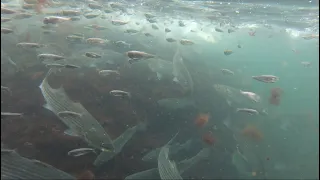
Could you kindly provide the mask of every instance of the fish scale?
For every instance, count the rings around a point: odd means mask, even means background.
[[[68,127],[76,132],[81,131],[81,136],[91,145],[98,148],[101,148],[101,144],[97,144],[96,142],[106,143],[104,145],[111,145],[113,151],[114,147],[112,141],[108,134],[107,134],[103,128],[97,121],[80,103],[76,103],[72,102],[65,92],[61,86],[59,89],[52,89],[48,83],[47,78],[54,70],[50,69],[47,75],[44,79],[40,86],[41,91],[43,96],[47,103],[44,107],[51,111]],[[81,117],[67,116],[63,118],[59,117],[58,113],[63,111],[81,112],[82,116]]]
[[[162,180],[169,179],[175,180],[180,179],[182,180],[182,178],[180,175],[175,163],[170,161],[168,155],[169,151],[169,147],[166,146],[162,148],[159,154],[158,161],[158,168],[160,176]]]
[[[74,179],[76,178],[60,170],[55,168],[52,166],[42,162],[36,160],[32,160],[25,158],[21,156],[13,150],[1,149],[1,179]]]

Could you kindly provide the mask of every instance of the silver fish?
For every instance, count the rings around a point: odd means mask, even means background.
[[[130,59],[127,61],[131,64],[138,61],[144,59],[148,59],[156,57],[154,56],[156,55],[149,54],[145,52],[139,51],[129,51],[127,52],[126,53],[126,54]]]
[[[93,45],[104,45],[109,42],[108,41],[108,40],[103,39],[99,38],[87,38],[86,41],[86,43]]]
[[[95,153],[95,150],[91,148],[77,148],[79,149],[74,149],[68,152],[68,155],[71,156],[77,157],[80,156],[93,152]]]
[[[17,15],[13,16],[13,19],[26,19],[32,17],[32,14],[26,13],[18,13],[20,14],[15,14]]]
[[[242,112],[249,113],[251,115],[259,115],[259,112],[258,111],[254,109],[244,108],[238,108],[237,107],[236,112]]]
[[[132,45],[124,41],[117,41],[113,43],[115,44],[115,45],[119,47],[126,47],[130,48],[131,46]]]
[[[83,55],[90,58],[100,58],[103,56],[96,53],[91,52],[87,52]]]
[[[19,113],[7,112],[1,112],[1,116],[23,116],[23,113]]]
[[[48,68],[62,68],[66,65],[61,64],[53,63],[51,64],[46,64],[45,66]]]
[[[60,111],[62,112],[58,112],[57,115],[62,118],[68,117],[72,116],[70,117],[81,118],[82,116],[82,114],[71,111]]]
[[[228,69],[221,69],[221,72],[226,75],[234,75],[234,72]]]
[[[1,8],[1,14],[13,14],[17,12],[17,11],[10,9],[2,7]]]
[[[166,41],[169,42],[175,42],[178,41],[172,38],[166,38]]]
[[[44,17],[43,22],[45,24],[55,24],[62,23],[68,21],[72,20],[71,19],[71,18],[62,17],[58,16],[47,16],[49,17]]]
[[[70,42],[79,42],[79,43],[84,41],[84,37],[83,36],[75,35],[69,35],[66,37],[66,41],[67,40]]]
[[[12,29],[6,28],[2,28],[1,26],[1,33],[3,34],[7,34],[12,33],[15,31]]]
[[[81,15],[81,12],[76,10],[63,10],[62,9],[61,14],[64,16],[70,17],[77,16]]]
[[[279,81],[279,77],[272,75],[261,75],[257,76],[252,76],[253,79],[263,82],[268,83],[274,83],[278,81]]]
[[[7,22],[10,21],[12,20],[9,18],[7,18],[1,17],[1,23]]]
[[[113,90],[108,93],[112,94],[110,95],[117,96],[121,97],[126,96],[130,98],[131,97],[131,93],[129,92],[118,90]]]
[[[260,96],[252,92],[249,92],[240,90],[240,93],[245,96],[252,100],[252,101],[259,102],[261,100]]]
[[[87,19],[92,19],[97,17],[101,15],[101,11],[100,13],[89,13],[82,15]]]
[[[119,71],[115,70],[101,70],[100,72],[99,70],[99,75],[102,76],[107,76],[112,74],[119,75],[120,75]]]
[[[112,24],[117,26],[124,25],[129,23],[129,21],[113,20],[111,22]]]
[[[54,60],[52,61],[62,60],[66,58],[64,57],[59,55],[53,54],[39,54],[37,57],[38,59],[42,61],[47,60]]]
[[[17,47],[26,48],[30,48],[28,49],[35,48],[40,48],[45,47],[45,45],[37,43],[22,42],[21,43],[17,43],[16,45]]]
[[[126,31],[125,29],[125,33],[134,34],[140,32],[138,30],[132,29],[127,29]]]
[[[185,45],[193,45],[196,44],[192,41],[187,39],[181,39],[180,42],[180,44]]]
[[[65,63],[64,68],[70,69],[74,69],[81,68],[81,67],[76,65],[70,64],[66,64]]]
[[[98,10],[103,9],[103,6],[99,4],[95,3],[89,3],[88,6],[90,8],[95,10],[96,9],[100,9]]]

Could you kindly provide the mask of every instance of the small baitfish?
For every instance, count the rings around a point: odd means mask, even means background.
[[[71,156],[77,157],[80,156],[93,152],[94,153],[96,153],[94,149],[90,148],[77,148],[79,149],[74,149],[68,152],[68,155]]]

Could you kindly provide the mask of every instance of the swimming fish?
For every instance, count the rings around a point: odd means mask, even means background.
[[[93,152],[94,153],[96,153],[94,149],[90,148],[77,148],[79,149],[74,149],[68,152],[68,155],[71,156],[77,157],[80,156]]]
[[[76,65],[70,64],[66,64],[65,63],[64,68],[70,69],[74,69],[81,68],[81,67]]]
[[[110,22],[114,25],[119,26],[124,25],[129,23],[129,21],[113,20]]]
[[[53,54],[39,54],[37,57],[38,59],[42,61],[47,60],[54,60],[52,61],[62,60],[66,58],[64,57],[59,55]]]
[[[257,115],[260,113],[258,111],[254,109],[244,108],[238,108],[237,107],[236,112],[243,112],[247,113],[251,115]]]
[[[58,112],[57,115],[62,118],[68,117],[71,116],[77,118],[81,118],[82,116],[82,114],[70,111],[60,111],[62,112]]]
[[[162,180],[172,179],[177,180],[182,180],[182,178],[178,170],[175,162],[169,159],[169,147],[167,146],[164,147],[163,146],[159,154],[158,161],[158,168],[160,176]]]
[[[36,43],[24,42],[19,42],[21,43],[17,43],[16,46],[19,47],[27,49],[27,48],[31,49],[32,48],[41,48],[46,46],[43,44]]]
[[[181,39],[180,42],[180,44],[185,45],[194,45],[194,42],[190,40],[186,39]]]
[[[1,116],[23,116],[23,114],[21,113],[5,112],[1,112]]]
[[[90,58],[100,58],[103,56],[96,53],[92,52],[91,52],[87,52],[83,55]]]
[[[279,81],[279,77],[272,75],[261,75],[257,76],[252,76],[253,79],[263,82],[268,83],[274,83],[278,81]]]
[[[260,96],[252,92],[249,92],[240,90],[240,93],[243,95],[256,102],[259,102],[261,100]]]
[[[64,22],[69,21],[72,19],[70,18],[63,17],[57,16],[46,16],[48,17],[44,17],[43,22],[45,24],[56,24]]]
[[[127,54],[126,55],[130,58],[128,61],[131,65],[134,62],[136,62],[142,59],[147,59],[156,57],[154,56],[156,55],[149,54],[145,52],[139,51],[129,51],[125,53]]]
[[[114,74],[116,75],[120,75],[119,71],[115,70],[101,70],[98,72],[100,76],[106,76]]]
[[[234,72],[228,69],[221,69],[221,72],[226,75],[234,75]]]
[[[113,90],[109,92],[111,95],[119,97],[123,97],[126,96],[130,98],[131,97],[131,93],[125,91],[117,90]]]
[[[1,26],[1,33],[3,34],[7,34],[12,33],[15,31],[12,29],[6,28],[2,28]]]

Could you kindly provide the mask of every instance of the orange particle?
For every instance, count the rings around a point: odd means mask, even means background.
[[[257,141],[258,141],[262,140],[263,136],[261,132],[254,126],[251,125],[247,125],[241,132],[242,135],[252,140]]]
[[[208,132],[204,134],[202,138],[202,139],[206,144],[210,145],[214,145],[216,143],[216,139],[212,136],[212,132]]]
[[[195,124],[199,127],[203,127],[206,123],[207,125],[207,123],[209,119],[209,114],[200,113],[196,118],[195,120]]]
[[[252,173],[252,176],[256,176],[257,174],[254,170]]]

